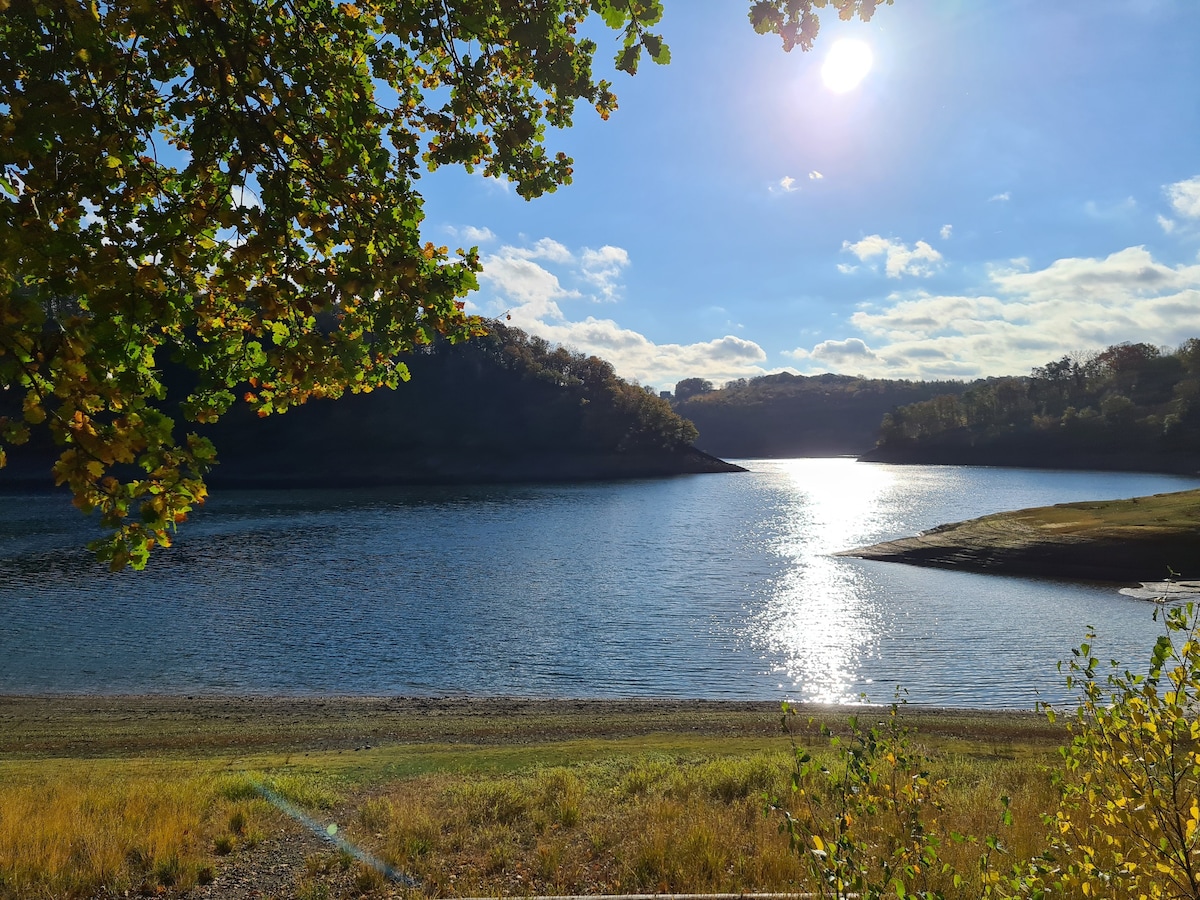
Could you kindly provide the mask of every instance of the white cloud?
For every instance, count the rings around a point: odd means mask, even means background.
[[[1160,214],[1157,217],[1158,224],[1166,234],[1171,234],[1175,229],[1176,225],[1175,221]]]
[[[809,354],[812,358],[840,365],[848,365],[852,366],[856,363],[867,360],[878,360],[878,356],[859,338],[850,338],[845,340],[826,340],[816,345]]]
[[[786,193],[798,192],[800,188],[796,186],[796,179],[790,176],[784,176],[775,184],[768,189],[773,193],[781,192]]]
[[[1006,202],[1010,200],[1011,196],[1010,192],[1006,191],[1005,192],[996,194],[989,198],[989,202]]]
[[[484,285],[493,289],[535,318],[563,319],[563,314],[556,301],[579,296],[578,292],[564,289],[557,276],[530,259],[503,252],[515,249],[506,247],[499,253],[484,257],[481,280]],[[506,302],[493,303],[492,313],[497,314],[505,310]]]
[[[941,296],[922,291],[895,292],[879,303],[864,305],[848,321],[864,338],[861,347],[849,343],[855,339],[822,342],[808,352],[793,351],[792,356],[807,360],[810,372],[822,368],[887,377],[935,378],[968,377],[1022,373],[1065,353],[1100,348],[1126,340],[1173,346],[1200,333],[1200,264],[1172,266],[1155,259],[1145,247],[1130,247],[1101,258],[1065,258],[1039,269],[1029,269],[1027,264],[993,269],[986,292]]]
[[[601,293],[603,299],[611,301],[617,299],[617,282],[623,269],[630,264],[628,253],[622,248],[609,245],[605,245],[598,250],[584,249],[580,257],[583,278],[597,287]]]
[[[463,239],[477,244],[489,242],[495,240],[495,235],[488,227],[479,228],[472,226],[466,226],[459,231]]]
[[[442,228],[449,235],[470,245],[478,245],[496,240],[496,235],[487,227],[479,227],[468,225],[460,227],[447,225]]]
[[[898,278],[904,275],[928,277],[934,274],[942,260],[942,255],[925,241],[920,240],[912,247],[900,242],[877,235],[871,235],[853,243],[844,240],[842,250],[853,253],[861,261],[866,262],[880,256],[884,257],[886,275],[890,278]]]
[[[1189,218],[1200,218],[1200,175],[1169,185],[1165,189],[1167,195],[1172,207],[1178,216]]]
[[[543,238],[535,242],[532,246],[524,247],[505,246],[501,248],[500,255],[527,260],[541,259],[556,263],[569,263],[574,261],[574,256],[566,246],[550,238]]]
[[[505,175],[491,176],[484,174],[483,168],[477,168],[475,172],[475,176],[481,179],[487,187],[489,191],[498,191],[508,194],[511,190],[512,183]]]
[[[512,324],[548,340],[610,361],[621,376],[665,388],[686,377],[703,377],[718,383],[765,374],[766,352],[757,343],[732,335],[690,344],[658,344],[637,331],[623,327],[612,319],[587,316],[580,320],[570,316],[563,306],[575,300],[613,300],[619,291],[621,272],[631,264],[627,250],[611,245],[574,252],[555,240],[546,238],[523,246],[507,245],[482,259],[481,294],[471,309],[489,315],[508,315]]]
[[[245,185],[236,185],[232,188],[231,195],[232,208],[236,209],[241,208],[255,208],[262,209],[262,202],[258,195],[250,188]]]
[[[953,230],[953,226],[950,224],[946,224],[942,226],[939,233],[942,240],[947,240],[951,238]]]
[[[808,172],[808,178],[811,180],[822,180],[825,176],[821,172],[815,170]]]
[[[512,311],[512,320],[514,324],[549,340],[609,360],[620,376],[667,388],[685,377],[702,377],[720,383],[738,378],[765,374],[766,353],[757,343],[732,335],[692,344],[657,344],[638,332],[623,327],[611,319],[587,318],[581,321],[550,322],[526,316],[524,309]]]

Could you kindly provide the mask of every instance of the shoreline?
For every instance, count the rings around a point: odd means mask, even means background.
[[[338,751],[393,745],[457,745],[529,744],[623,739],[655,734],[784,740],[781,701],[642,699],[541,699],[465,697],[335,697],[107,695],[24,695],[0,694],[0,759],[161,755],[196,755],[305,750]],[[952,741],[1061,741],[1063,732],[1037,711],[931,707],[902,704],[903,719],[925,736]],[[850,705],[795,704],[796,715],[789,718],[797,735],[816,735],[820,722],[836,728],[850,717],[885,716],[891,705]]]

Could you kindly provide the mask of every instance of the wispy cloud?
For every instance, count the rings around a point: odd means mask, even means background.
[[[813,170],[808,173],[808,178],[811,180],[821,180],[825,177],[820,171]]]
[[[790,176],[784,176],[776,183],[770,186],[769,190],[773,193],[790,193],[799,191],[800,189],[796,184],[796,179]]]
[[[505,175],[495,176],[489,176],[484,174],[482,169],[476,169],[475,176],[481,179],[490,191],[498,191],[506,194],[511,192],[511,182]]]
[[[939,232],[941,239],[946,240],[951,238],[953,231],[953,226],[950,224],[944,224]]]
[[[1095,201],[1089,201],[1084,204],[1084,211],[1091,218],[1102,220],[1108,220],[1124,218],[1137,209],[1137,201],[1132,197],[1128,197],[1123,200],[1108,204],[1102,204]]]
[[[1011,198],[1011,193],[1007,191],[993,195],[989,198],[989,202],[1008,202]]]
[[[885,273],[890,278],[899,278],[904,275],[929,277],[938,269],[943,258],[940,252],[923,240],[919,240],[911,247],[899,241],[875,234],[852,243],[848,241],[843,242],[843,251],[853,253],[861,262],[868,262],[883,256]],[[839,266],[840,271],[848,271]]]

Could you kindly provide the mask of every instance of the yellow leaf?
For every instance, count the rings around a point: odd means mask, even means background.
[[[23,406],[23,414],[26,421],[34,425],[42,423],[46,418],[46,412],[37,396],[34,392],[30,391],[24,399]]]

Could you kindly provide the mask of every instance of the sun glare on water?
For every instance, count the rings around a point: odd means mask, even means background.
[[[821,69],[821,76],[825,86],[836,93],[845,93],[858,86],[869,72],[873,63],[873,55],[869,46],[861,40],[841,39],[832,44]]]

